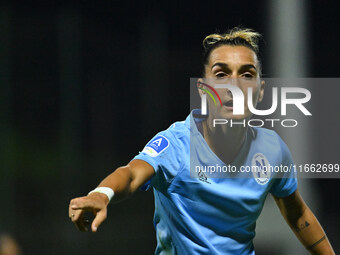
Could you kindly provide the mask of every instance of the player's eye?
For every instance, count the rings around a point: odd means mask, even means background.
[[[216,73],[216,75],[217,78],[222,78],[226,77],[226,74],[223,72],[220,72]]]
[[[246,74],[245,72],[242,76],[242,78],[249,79],[253,79],[254,77],[254,75],[248,72]]]

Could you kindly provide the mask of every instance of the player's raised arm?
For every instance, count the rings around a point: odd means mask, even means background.
[[[87,230],[84,218],[84,211],[91,211],[95,216],[91,226],[91,231],[96,232],[98,227],[107,217],[107,206],[110,201],[109,196],[113,202],[118,202],[127,198],[130,196],[155,174],[155,172],[152,166],[144,161],[136,159],[132,161],[126,166],[120,167],[108,176],[99,184],[98,188],[86,196],[72,199],[69,206],[69,217],[76,225],[80,231],[85,231]]]
[[[293,231],[300,241],[306,248],[312,254],[332,255],[335,254],[327,237],[325,233],[320,224],[312,212],[309,208],[305,203],[297,190],[294,193],[287,197],[281,198],[274,196],[276,202],[283,216]]]

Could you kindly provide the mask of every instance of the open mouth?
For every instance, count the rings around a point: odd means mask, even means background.
[[[233,107],[233,100],[229,100],[228,102],[224,103],[224,106],[231,107]]]

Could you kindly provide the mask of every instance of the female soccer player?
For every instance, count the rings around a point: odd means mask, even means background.
[[[297,180],[293,173],[286,173],[279,178],[264,171],[257,172],[246,178],[238,176],[238,173],[225,173],[224,177],[211,175],[203,170],[210,166],[218,166],[223,167],[232,166],[239,170],[243,166],[256,166],[260,169],[269,165],[279,165],[288,166],[293,164],[290,153],[286,145],[274,131],[262,128],[256,128],[240,125],[231,126],[225,125],[214,126],[213,119],[223,119],[239,121],[250,119],[251,113],[245,99],[243,115],[233,115],[233,96],[228,89],[216,89],[221,99],[222,105],[215,106],[213,101],[207,96],[208,114],[204,115],[198,110],[192,111],[185,121],[176,123],[166,130],[159,133],[145,146],[144,150],[125,166],[120,167],[102,181],[98,187],[86,196],[71,200],[69,208],[69,216],[81,232],[86,230],[83,215],[85,211],[94,212],[95,216],[91,226],[93,232],[97,231],[98,226],[106,219],[108,204],[111,198],[116,202],[129,197],[141,187],[152,186],[155,198],[155,210],[154,221],[157,239],[156,254],[255,254],[252,241],[255,235],[255,223],[262,209],[267,193],[272,194],[284,218],[302,244],[313,254],[335,254],[322,228],[313,214],[301,197],[297,189]],[[201,96],[208,92],[212,80],[216,83],[228,79],[246,95],[249,87],[252,87],[252,99],[255,106],[263,97],[265,83],[260,81],[261,66],[258,54],[258,39],[260,35],[252,30],[235,28],[223,35],[215,34],[207,36],[203,42],[204,47],[203,78],[198,81],[199,92]],[[192,166],[198,166],[199,171],[194,171]]]

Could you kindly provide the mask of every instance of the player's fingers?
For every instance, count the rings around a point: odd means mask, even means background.
[[[72,210],[71,213],[71,217],[70,217],[73,222],[75,222],[79,220],[83,215],[84,210]]]
[[[94,200],[87,197],[82,197],[78,198],[71,200],[70,204],[70,208],[73,210],[86,209],[94,209],[95,207],[95,202]]]
[[[68,210],[68,214],[70,219],[73,220],[76,214],[76,210],[72,209],[71,204],[72,206],[72,203],[73,199],[70,203]]]
[[[83,231],[83,232],[88,230],[86,226],[86,222],[84,218],[84,210],[77,210],[74,214],[73,218],[72,219],[72,220],[76,226],[78,230]]]
[[[98,211],[94,220],[93,221],[91,226],[92,232],[96,232],[98,228],[101,224],[101,223],[105,221],[107,217],[107,210],[105,209],[101,209],[103,210]]]

